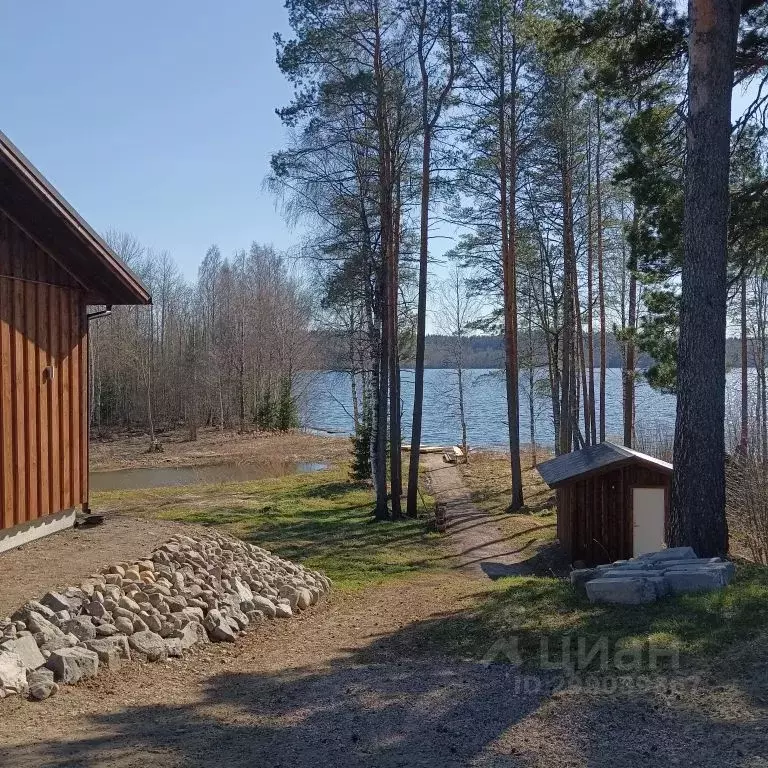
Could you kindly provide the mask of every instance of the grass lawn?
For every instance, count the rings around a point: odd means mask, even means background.
[[[365,484],[348,481],[348,468],[342,465],[328,470],[244,483],[93,493],[93,505],[120,510],[130,514],[220,527],[288,558],[322,570],[342,589],[358,588],[386,579],[437,567],[442,552],[440,535],[431,531],[432,499],[422,489],[423,508],[419,519],[390,523],[377,523],[372,520],[372,490]]]
[[[593,671],[600,668],[600,658],[578,657],[579,642],[586,653],[602,640],[607,646],[608,671],[616,671],[616,651],[638,649],[641,659],[647,661],[649,648],[678,649],[681,668],[690,670],[703,662],[727,660],[728,667],[748,663],[756,646],[764,647],[768,628],[768,568],[740,561],[733,583],[723,591],[671,597],[647,606],[616,606],[592,604],[563,579],[534,577],[516,577],[499,580],[476,598],[473,606],[413,630],[429,636],[427,641],[437,650],[474,659],[490,659],[488,653],[498,641],[516,638],[520,660],[531,669],[542,666],[542,639],[549,650],[544,661],[562,658],[563,642],[570,650],[570,659],[576,669]],[[507,661],[506,649],[502,646],[490,655],[494,660]],[[660,666],[669,667],[670,657],[666,653]]]

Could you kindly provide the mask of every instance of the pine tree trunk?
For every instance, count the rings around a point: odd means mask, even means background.
[[[747,456],[749,447],[748,421],[749,417],[748,402],[749,389],[748,384],[748,357],[747,304],[747,276],[743,274],[741,280],[741,305],[740,310],[741,332],[741,415],[739,451],[742,456]]]
[[[514,512],[523,507],[523,496],[519,430],[519,370],[517,329],[516,226],[517,137],[516,132],[516,43],[513,36],[511,54],[512,58],[510,87],[507,91],[505,31],[507,20],[504,14],[500,12],[499,103],[498,118],[501,246],[503,281],[505,358],[507,412],[512,485],[509,511]],[[508,119],[506,105],[508,99],[510,103],[510,115]],[[509,118],[509,135],[507,135],[507,122]]]
[[[593,240],[593,212],[592,187],[591,137],[591,133],[589,139],[587,163],[588,182],[587,187],[587,325],[587,348],[588,388],[585,395],[585,412],[588,417],[586,421],[587,429],[587,443],[592,444],[597,442],[595,407],[594,345],[594,312],[593,279],[594,263]]]
[[[422,160],[422,176],[420,222],[420,241],[416,339],[413,407],[406,511],[409,517],[416,518],[418,509],[418,485],[423,412],[426,320],[429,235],[430,165],[431,149],[431,131],[426,114],[427,106],[427,91],[424,87],[422,105],[424,130]],[[422,77],[427,78],[426,71]]]
[[[603,230],[601,184],[601,105],[598,99],[597,107],[596,177],[597,235],[598,289],[599,317],[600,327],[600,370],[599,393],[599,439],[602,443],[606,438],[606,373],[607,365],[606,342],[606,323],[603,248]]]
[[[689,70],[688,77],[689,106],[683,229],[684,237],[678,365],[678,392],[671,508],[668,526],[669,546],[689,545],[702,557],[721,555],[728,551],[728,532],[725,511],[725,357],[731,103],[740,0],[690,0]]]
[[[623,378],[623,439],[624,445],[631,448],[633,443],[634,427],[635,364],[635,348],[634,333],[636,326],[637,302],[637,280],[633,267],[629,277],[629,294],[627,320],[627,329],[629,337],[626,343],[625,368]]]

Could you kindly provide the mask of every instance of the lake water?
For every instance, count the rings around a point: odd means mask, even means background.
[[[473,369],[465,372],[465,405],[469,444],[476,447],[502,447],[508,444],[504,374],[500,369]],[[353,429],[351,389],[348,374],[341,372],[316,372],[303,375],[297,386],[300,414],[304,427],[348,435]],[[460,440],[455,371],[429,368],[425,373],[425,393],[422,444],[454,444]],[[638,432],[672,434],[674,429],[676,401],[675,396],[654,391],[641,377],[636,385],[636,427]],[[609,369],[606,373],[606,428],[609,439],[623,435],[621,369]],[[535,398],[535,427],[537,444],[552,446],[554,439],[550,400],[546,393]],[[409,442],[413,396],[413,370],[402,370],[403,436],[405,442]],[[523,443],[530,442],[530,421],[528,399],[528,372],[521,375],[520,437]],[[738,382],[739,370],[729,371],[729,395],[733,396]],[[535,376],[546,384],[546,369],[540,369]]]
[[[243,482],[323,470],[327,468],[327,464],[310,462],[268,462],[226,463],[214,465],[186,467],[154,467],[90,472],[90,488],[94,491],[128,490],[159,487],[181,486],[230,482]]]

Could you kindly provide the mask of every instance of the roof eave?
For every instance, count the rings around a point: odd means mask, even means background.
[[[90,253],[117,277],[126,293],[117,297],[96,297],[102,300],[93,303],[131,304],[147,305],[151,303],[151,294],[141,281],[122,261],[34,166],[4,133],[0,132],[0,146],[4,157],[12,167],[14,171],[35,194],[40,199],[53,210],[68,227],[83,243]]]

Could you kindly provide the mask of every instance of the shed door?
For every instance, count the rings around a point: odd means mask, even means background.
[[[665,488],[633,488],[633,555],[636,556],[650,552],[655,552],[665,547],[664,535],[665,521]]]

